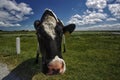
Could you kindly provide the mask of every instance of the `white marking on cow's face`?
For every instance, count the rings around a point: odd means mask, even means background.
[[[46,33],[50,36],[51,36],[52,39],[55,39],[56,33],[55,34],[55,29],[57,21],[56,20],[53,16],[47,15],[46,15],[42,24]]]

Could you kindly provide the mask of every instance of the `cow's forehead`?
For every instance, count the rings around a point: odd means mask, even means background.
[[[53,17],[54,15],[54,17],[58,23],[58,19],[55,13],[50,9],[45,9],[45,11],[52,15]]]
[[[56,27],[57,22],[55,18],[54,17],[50,15],[46,15],[44,19],[42,24],[46,25],[47,26],[51,26],[49,27],[53,26],[51,27]]]
[[[52,10],[46,10],[43,15],[41,19],[42,23],[41,23],[43,27],[43,28],[48,35],[53,39],[55,39],[56,34],[55,29],[55,28],[57,24],[58,20],[55,14]]]
[[[57,17],[55,13],[51,10],[49,9],[45,9],[45,11],[42,16],[41,21],[42,21],[42,23],[45,18],[49,18],[49,20],[51,16],[52,17],[57,21],[55,22],[59,22]]]
[[[42,24],[43,28],[48,35],[53,39],[54,39],[56,35],[55,31],[56,23],[57,23],[54,17],[49,15],[45,16],[45,19],[44,19]]]

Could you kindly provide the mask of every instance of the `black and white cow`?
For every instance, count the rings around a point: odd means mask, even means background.
[[[37,34],[37,36],[40,48],[39,46],[39,48],[42,55],[42,72],[49,75],[56,74],[62,74],[64,73],[66,69],[66,65],[64,60],[63,60],[61,48],[62,40],[63,33],[64,35],[67,32],[71,33],[73,32],[75,28],[75,24],[70,24],[66,26],[63,25],[63,24],[50,9],[46,9],[41,18],[41,20],[37,20],[34,22],[34,26],[36,30]],[[36,63],[37,61],[38,63],[39,53],[37,53],[36,59]]]

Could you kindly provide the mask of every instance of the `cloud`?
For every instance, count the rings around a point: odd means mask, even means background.
[[[86,5],[86,6],[89,8],[84,12],[83,11],[83,15],[76,14],[72,16],[68,22],[66,23],[75,23],[78,27],[81,26],[90,25],[88,26],[92,25],[96,25],[98,23],[103,24],[101,23],[106,21],[107,22],[115,21],[114,22],[116,21],[117,22],[120,17],[120,4],[116,3],[118,2],[120,1],[120,0],[115,1],[117,2],[113,4],[107,4],[108,1],[110,2],[110,0],[91,0],[87,0]],[[105,8],[109,8],[110,12],[114,15],[112,16],[109,14],[104,12],[103,9]],[[91,9],[89,9],[90,8],[94,9],[91,11]]]
[[[117,21],[117,19],[115,18],[107,18],[106,21]]]
[[[120,1],[120,0],[117,0],[115,1],[119,3]]]
[[[32,8],[27,4],[22,2],[23,3],[18,3],[14,0],[0,0],[0,26],[6,27],[15,26],[19,26],[21,25],[17,23],[26,19],[28,19],[28,17],[26,16],[33,14]]]
[[[88,8],[98,9],[99,12],[103,12],[103,10],[101,10],[107,6],[107,0],[87,0],[86,5]]]
[[[92,12],[88,10],[85,12],[84,11],[84,15],[81,15],[77,14],[72,16],[68,22],[69,23],[74,23],[79,26],[80,25],[91,24],[95,24],[99,22],[103,22],[103,19],[104,21],[107,17],[107,14],[103,13],[101,13],[94,11]]]
[[[107,0],[87,0],[86,5],[88,8],[92,8],[93,10],[93,11],[91,11],[87,9],[83,14],[84,15],[78,15],[80,14],[73,15],[67,23],[74,23],[79,26],[79,25],[94,24],[101,22],[102,22],[108,18],[108,15],[105,13],[103,13],[103,9],[107,6]],[[97,11],[94,10],[95,8]]]
[[[89,27],[85,30],[120,30],[120,23],[115,23],[117,24],[109,24],[97,25],[90,27]]]
[[[74,14],[76,15],[73,15],[69,21],[67,22],[68,24],[70,23],[79,24],[77,25],[82,25],[83,23],[82,18],[83,17],[78,14]]]
[[[114,16],[119,19],[120,19],[120,4],[116,3],[114,4],[109,4],[108,6],[110,11],[113,15]]]
[[[9,27],[17,26],[21,26],[22,25],[15,23],[17,24],[13,23],[15,24],[8,23],[0,22],[0,26]]]

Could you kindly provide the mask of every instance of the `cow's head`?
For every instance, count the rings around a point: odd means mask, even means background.
[[[62,38],[63,34],[65,34],[67,32],[71,33],[73,32],[75,28],[75,24],[70,24],[66,26],[63,25],[63,24],[50,9],[49,9],[45,10],[45,11],[42,17],[41,16],[41,20],[36,20],[34,23],[35,28],[37,32],[37,35],[40,47],[40,50],[42,54],[42,60],[43,58],[42,62],[45,63],[48,69],[47,73],[45,74],[56,74],[60,73],[60,74],[64,73],[66,68],[65,61],[63,59],[61,49]]]

